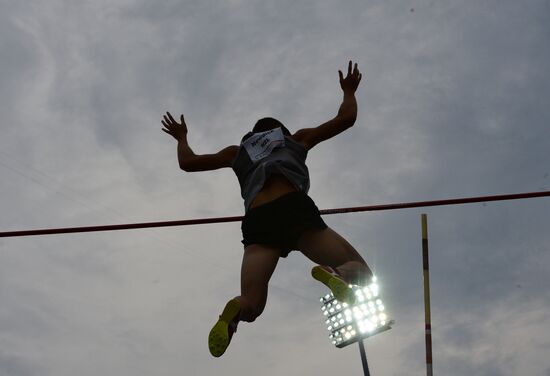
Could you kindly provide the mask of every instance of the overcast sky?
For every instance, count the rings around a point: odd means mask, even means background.
[[[337,70],[356,60],[364,76],[357,94],[359,113],[355,127],[311,150],[308,157],[312,183],[310,196],[323,208],[550,190],[550,4],[547,0],[439,1],[274,1],[0,0],[0,107],[2,115],[0,145],[0,231],[240,215],[244,211],[237,180],[230,169],[201,173],[184,173],[177,168],[176,142],[160,130],[163,112],[185,113],[191,146],[198,153],[212,153],[239,141],[259,117],[277,117],[292,131],[321,124],[335,115],[341,100]],[[225,356],[214,360],[207,350],[207,335],[228,298],[238,294],[242,249],[239,223],[161,229],[0,239],[0,376],[117,375],[303,375],[362,374],[357,345],[338,350],[329,342],[318,299],[326,290],[309,276],[311,263],[297,252],[278,263],[265,313],[254,324],[242,324]],[[392,330],[365,341],[373,375],[425,375],[420,213],[429,215],[434,373],[447,376],[550,375],[550,198],[510,202],[327,216],[325,221],[358,248],[379,277],[388,313],[397,322]]]

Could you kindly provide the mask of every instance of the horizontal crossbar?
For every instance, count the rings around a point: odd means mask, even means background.
[[[181,226],[233,222],[237,222],[242,220],[243,216],[230,216],[228,217],[215,217],[183,220],[137,223],[107,225],[55,228],[0,232],[0,238],[9,237],[16,237],[59,234],[91,232],[123,230],[160,227]],[[533,192],[503,195],[483,196],[440,200],[409,202],[377,205],[327,209],[321,210],[322,215],[338,214],[356,212],[394,210],[412,208],[455,205],[484,202],[512,200],[546,197],[550,196],[550,191],[543,191],[539,192]]]

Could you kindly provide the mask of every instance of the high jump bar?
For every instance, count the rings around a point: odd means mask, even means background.
[[[183,220],[152,222],[105,225],[74,227],[41,229],[0,232],[0,238],[60,234],[108,231],[175,226],[182,226],[232,222],[237,222],[242,220],[244,216],[230,216],[228,217],[215,217]],[[514,200],[545,197],[550,196],[550,191],[541,191],[537,192],[532,192],[502,195],[482,196],[439,200],[410,202],[363,206],[328,209],[324,209],[320,211],[322,215],[339,214],[345,213],[375,211],[391,210],[426,207],[455,205],[484,202]]]

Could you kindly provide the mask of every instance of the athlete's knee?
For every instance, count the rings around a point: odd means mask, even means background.
[[[373,278],[373,273],[364,260],[359,260],[349,261],[341,265],[336,268],[338,272],[348,283],[360,285],[362,286],[367,284]]]
[[[263,313],[264,309],[264,307],[255,306],[250,310],[247,322],[253,322]]]
[[[254,322],[263,312],[265,307],[265,302],[258,302],[243,296],[237,297],[241,305],[241,309],[239,317],[240,321],[250,322]]]
[[[246,310],[242,310],[240,316],[240,320],[242,321],[249,322],[253,322],[262,314],[263,310],[263,308],[248,306]]]
[[[337,268],[338,270],[343,269],[341,270],[351,271],[370,272],[370,269],[366,263],[362,260],[351,260],[338,265]]]

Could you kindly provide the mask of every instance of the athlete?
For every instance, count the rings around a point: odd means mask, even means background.
[[[178,142],[177,154],[180,168],[188,172],[232,168],[239,181],[245,208],[245,215],[241,225],[244,248],[241,272],[241,294],[229,301],[210,332],[208,341],[211,354],[217,358],[225,352],[240,321],[253,322],[263,311],[266,304],[269,281],[280,258],[285,257],[293,250],[298,250],[318,265],[312,268],[312,276],[329,287],[338,300],[352,303],[355,297],[349,284],[366,285],[372,276],[372,272],[358,252],[341,236],[325,224],[316,205],[307,194],[309,187],[309,173],[305,162],[308,151],[321,142],[336,136],[354,125],[357,115],[357,103],[355,94],[362,77],[357,65],[349,61],[346,78],[339,70],[339,81],[344,96],[336,117],[316,127],[301,129],[293,134],[278,120],[271,118],[260,119],[249,133],[242,138],[240,145],[229,146],[214,154],[198,155],[193,152],[187,141],[187,127],[182,114],[178,123],[168,111],[162,121],[164,131],[174,137]]]

